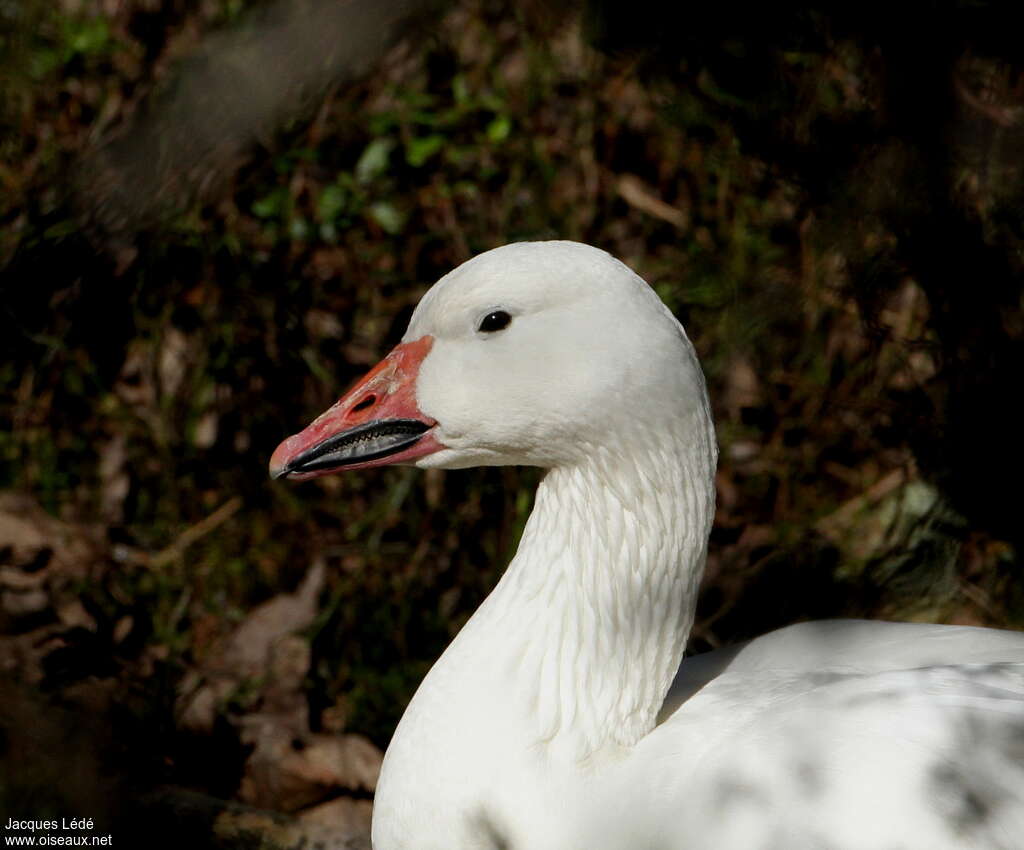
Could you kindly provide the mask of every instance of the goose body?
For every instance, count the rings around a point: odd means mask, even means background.
[[[451,468],[488,464],[529,464],[547,469],[516,555],[496,587],[422,681],[388,747],[375,799],[372,840],[376,850],[847,850],[1024,848],[1024,634],[987,629],[850,621],[797,624],[738,647],[682,661],[714,509],[715,439],[703,376],[685,332],[651,289],[626,266],[596,248],[569,242],[516,243],[480,255],[442,278],[421,300],[401,346],[308,428],[281,444],[271,462],[272,475],[302,479],[339,470],[395,463]]]

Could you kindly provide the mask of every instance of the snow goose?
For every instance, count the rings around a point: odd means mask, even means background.
[[[376,797],[372,833],[375,850],[406,848],[457,850],[867,850],[1024,847],[1024,634],[975,628],[841,621],[794,625],[740,647],[682,661],[714,509],[715,437],[701,368],[682,327],[642,279],[607,253],[586,245],[560,241],[512,244],[477,256],[442,278],[420,301],[402,343],[328,411],[277,448],[270,463],[273,476],[303,479],[338,471],[405,462],[427,469],[527,463],[547,469],[517,552],[500,581],[425,678],[405,712],[387,751]]]

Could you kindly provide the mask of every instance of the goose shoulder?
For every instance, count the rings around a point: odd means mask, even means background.
[[[984,664],[1001,661],[1024,661],[1024,633],[983,627],[842,619],[796,623],[745,642],[685,658],[678,669],[659,716],[664,721],[689,698],[713,681],[727,675],[746,675],[770,672],[804,673],[806,681],[813,681],[815,676],[837,672],[868,673],[957,664]]]
[[[714,679],[636,746],[634,763],[627,759],[606,798],[590,809],[596,834],[619,837],[613,847],[646,846],[675,850],[749,850],[767,848],[850,850],[897,847],[954,850],[965,848],[1014,850],[1024,829],[1024,662],[1011,661],[864,672],[729,671]],[[645,794],[623,794],[623,790],[643,786]],[[663,831],[639,832],[659,824]]]

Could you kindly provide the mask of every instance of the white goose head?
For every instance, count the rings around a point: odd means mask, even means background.
[[[520,464],[551,468],[579,464],[601,449],[619,453],[625,443],[646,441],[651,430],[670,430],[707,419],[705,385],[693,349],[677,321],[645,282],[623,264],[599,249],[571,241],[515,243],[478,255],[443,277],[420,301],[401,345],[307,429],[283,442],[270,461],[274,477],[307,478],[342,469],[401,463],[443,468]]]

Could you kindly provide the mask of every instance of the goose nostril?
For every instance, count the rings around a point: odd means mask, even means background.
[[[375,394],[370,394],[363,399],[352,408],[352,412],[356,412],[364,410],[372,406],[377,400]]]

